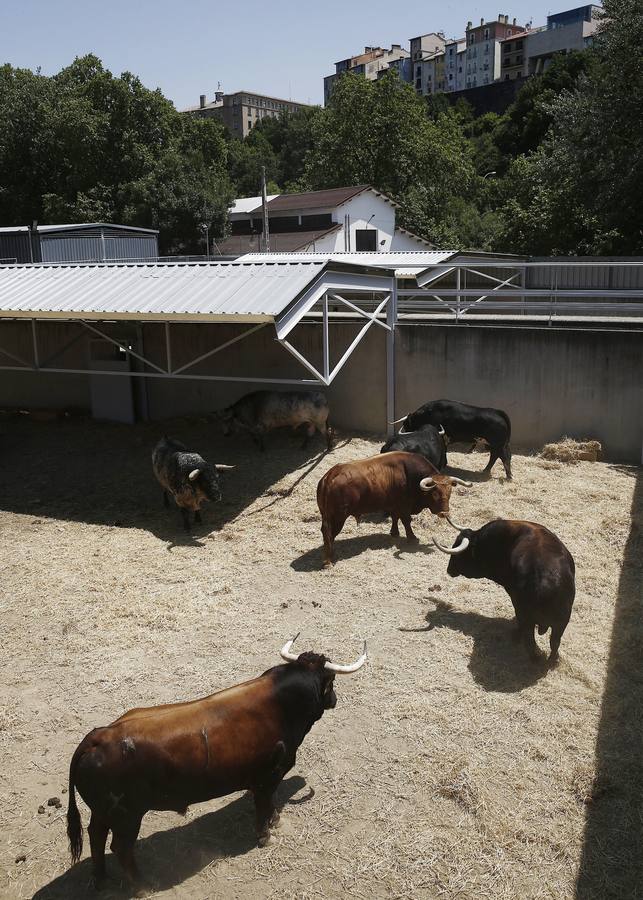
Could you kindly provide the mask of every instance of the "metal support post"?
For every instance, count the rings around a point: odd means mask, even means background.
[[[37,341],[36,324],[36,319],[31,319],[32,327],[33,350],[34,364],[34,368],[37,369],[39,368],[39,357]]]
[[[323,374],[325,379],[328,380],[330,372],[329,338],[328,307],[328,295],[327,291],[324,295],[323,304]]]
[[[387,306],[387,323],[389,327],[386,338],[387,384],[386,410],[387,416],[387,436],[391,437],[395,432],[395,426],[388,423],[395,421],[395,397],[396,379],[395,356],[395,341],[397,317],[397,279],[394,278]]]
[[[167,370],[168,375],[172,372],[172,363],[171,346],[170,325],[167,321],[165,324],[166,358]]]

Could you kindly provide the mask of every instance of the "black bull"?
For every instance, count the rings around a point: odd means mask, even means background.
[[[444,429],[446,435],[451,442],[466,442],[474,443],[479,439],[484,439],[490,447],[490,459],[484,471],[489,473],[498,458],[502,461],[507,478],[512,478],[510,441],[511,433],[511,423],[506,413],[499,409],[479,407],[448,400],[438,400],[426,403],[403,419],[402,432],[414,432],[428,424]]]

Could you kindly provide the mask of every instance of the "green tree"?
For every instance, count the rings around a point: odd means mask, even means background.
[[[536,151],[515,161],[509,169],[504,207],[505,228],[499,239],[512,249],[534,253],[586,253],[635,254],[643,252],[643,67],[640,63],[640,50],[643,40],[643,8],[639,0],[604,0],[605,24],[595,48],[597,63],[573,90],[563,91],[546,107],[551,119],[550,130]]]
[[[453,111],[435,112],[433,119],[427,116],[426,104],[409,85],[402,83],[395,74],[391,73],[375,82],[348,74],[338,80],[328,107],[312,120],[312,146],[306,157],[307,182],[315,189],[345,185],[370,184],[392,196],[400,205],[398,216],[401,224],[430,238],[440,237],[438,225],[451,198],[466,196],[474,175],[471,148]]]
[[[224,232],[231,193],[227,172],[226,145],[222,128],[216,121],[196,119],[179,113],[159,91],[150,91],[130,72],[115,78],[94,55],[82,57],[51,78],[6,66],[0,68],[0,219],[7,224],[22,224],[33,220],[62,222],[95,220],[159,227],[162,249],[169,253],[200,249],[202,240],[200,224],[208,224],[213,234]]]

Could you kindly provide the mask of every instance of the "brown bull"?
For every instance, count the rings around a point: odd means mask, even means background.
[[[324,542],[324,566],[333,565],[333,543],[349,516],[354,516],[358,522],[362,515],[380,512],[390,515],[392,519],[391,536],[399,537],[398,521],[402,521],[408,541],[415,542],[419,541],[411,528],[411,516],[427,508],[436,515],[449,518],[449,500],[453,484],[459,484],[470,487],[471,483],[450,476],[440,475],[435,467],[420,454],[398,451],[384,453],[362,460],[335,465],[320,480],[317,490],[317,500],[322,518],[321,528]]]
[[[134,881],[139,878],[133,851],[143,817],[149,810],[171,810],[184,814],[188,806],[248,788],[254,794],[259,845],[263,846],[269,840],[269,827],[277,822],[273,794],[286,773],[294,766],[297,750],[313,724],[336,703],[334,675],[356,672],[366,661],[366,648],[356,663],[346,666],[331,663],[322,655],[309,652],[296,656],[290,652],[294,639],[282,648],[281,655],[288,663],[271,668],[260,677],[196,701],[130,710],[110,725],[92,730],[76,749],[70,765],[67,828],[73,862],[82,855],[82,827],[75,796],[76,788],[91,811],[89,831],[94,877],[99,883],[105,872],[105,842],[111,829],[112,847],[127,875]]]

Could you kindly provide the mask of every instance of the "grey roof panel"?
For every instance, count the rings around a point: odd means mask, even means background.
[[[267,262],[246,263],[160,264],[18,265],[0,267],[0,316],[37,315],[79,318],[101,316],[119,318],[216,318],[239,317],[262,319],[272,318],[282,312],[325,268],[325,260],[295,263]]]

